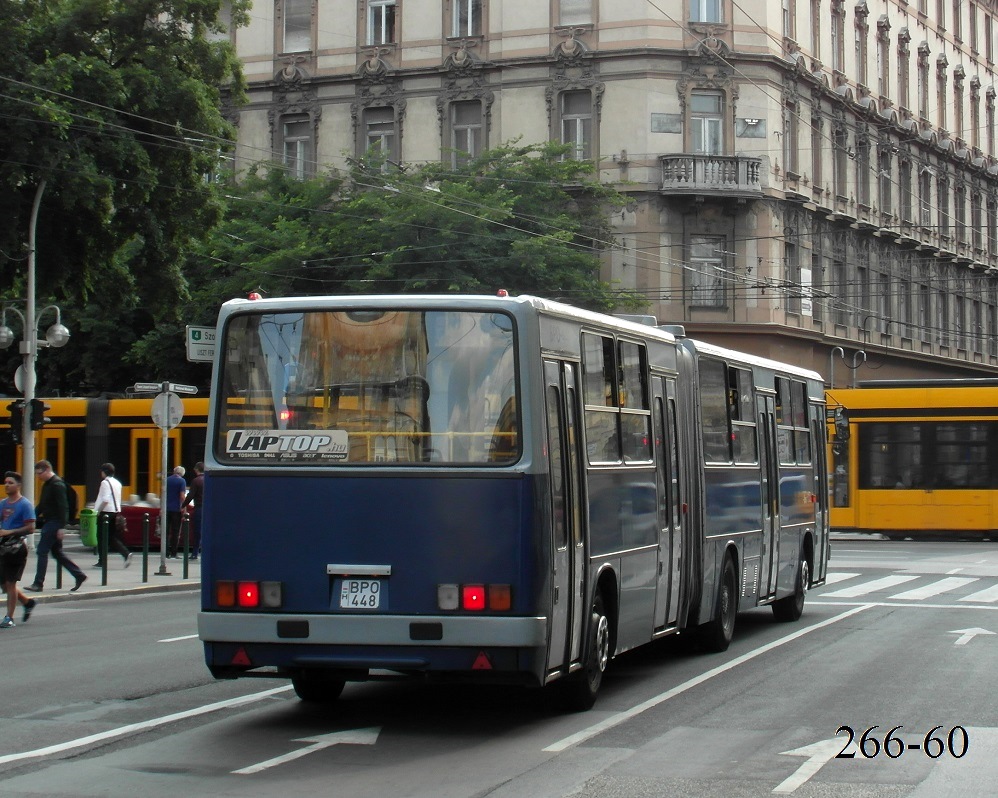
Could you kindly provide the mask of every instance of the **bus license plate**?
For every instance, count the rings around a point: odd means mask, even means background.
[[[362,579],[344,579],[341,584],[340,597],[340,607],[350,609],[375,609],[380,606],[381,586],[380,580]]]

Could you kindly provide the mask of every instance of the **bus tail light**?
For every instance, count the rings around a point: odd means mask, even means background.
[[[486,606],[486,593],[484,585],[462,585],[462,609],[474,611],[484,610]]]
[[[485,610],[498,611],[509,611],[512,607],[512,593],[510,584],[437,584],[437,600],[439,609],[445,611],[463,610],[477,612]]]
[[[437,586],[438,608],[442,610],[457,610],[459,606],[459,586],[456,584],[440,584]]]
[[[511,609],[511,589],[509,584],[494,584],[488,586],[488,609],[498,611],[505,611]]]
[[[239,607],[246,608],[253,608],[259,606],[259,584],[255,582],[239,581],[237,588],[237,602]]]
[[[274,609],[281,607],[283,603],[283,584],[278,581],[248,581],[220,580],[215,583],[215,601],[217,606],[223,608],[239,607],[244,609],[261,607]]]
[[[265,581],[260,583],[260,588],[261,606],[269,608],[277,608],[282,606],[283,600],[283,596],[282,583],[278,581]]]
[[[235,581],[216,581],[215,588],[215,594],[216,604],[220,607],[234,607],[236,604],[236,586]]]

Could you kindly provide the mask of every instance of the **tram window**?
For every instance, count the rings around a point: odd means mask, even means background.
[[[568,542],[566,517],[565,472],[563,458],[562,427],[562,409],[561,396],[558,388],[550,385],[547,392],[548,445],[551,488],[552,511],[555,545],[559,548],[565,548]]]
[[[784,464],[806,464],[811,462],[810,430],[807,424],[807,401],[806,386],[804,382],[778,377],[776,381],[777,396],[776,401],[777,441],[780,462]]]
[[[730,432],[729,427],[728,395],[725,374],[725,368],[722,362],[701,358],[698,364],[700,383],[700,397],[703,446],[705,460],[709,463],[726,463],[731,462]]]
[[[624,462],[649,462],[652,458],[649,394],[647,384],[647,363],[646,348],[640,344],[622,341],[619,345],[620,380],[621,384],[620,398],[621,412],[621,432]]]
[[[754,391],[751,373],[748,369],[729,367],[728,372],[728,402],[731,421],[731,437],[734,460],[740,463],[758,463],[758,453],[757,430],[753,409],[754,405]]]
[[[613,338],[589,334],[583,334],[583,369],[584,401],[587,406],[617,407],[618,403],[614,372]]]
[[[583,337],[583,385],[585,406],[585,423],[588,458],[590,462],[612,463],[621,461],[619,426],[619,414],[617,410],[618,390],[616,383],[614,342],[611,337],[585,333]]]

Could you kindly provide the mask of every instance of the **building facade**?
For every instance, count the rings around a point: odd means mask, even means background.
[[[982,376],[998,374],[998,168],[995,59],[998,0],[681,0],[358,0],[255,0],[249,26],[229,31],[248,80],[250,103],[231,110],[238,129],[235,169],[274,159],[302,177],[344,166],[374,145],[396,163],[460,160],[513,139],[534,143],[553,139],[573,144],[573,157],[595,160],[602,179],[615,184],[633,200],[615,220],[619,243],[606,260],[604,278],[648,297],[648,312],[664,323],[685,324],[688,334],[811,367],[839,386],[870,378]]]

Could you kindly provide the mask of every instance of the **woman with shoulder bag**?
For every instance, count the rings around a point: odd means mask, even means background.
[[[104,463],[100,468],[102,478],[94,508],[98,513],[98,528],[99,532],[107,525],[107,544],[123,557],[125,568],[131,564],[131,554],[124,542],[125,520],[124,515],[120,513],[121,505],[122,485],[115,477],[115,466],[110,463]],[[99,551],[99,560],[94,567],[104,567],[106,551]],[[99,541],[103,539],[104,535],[98,534]]]

